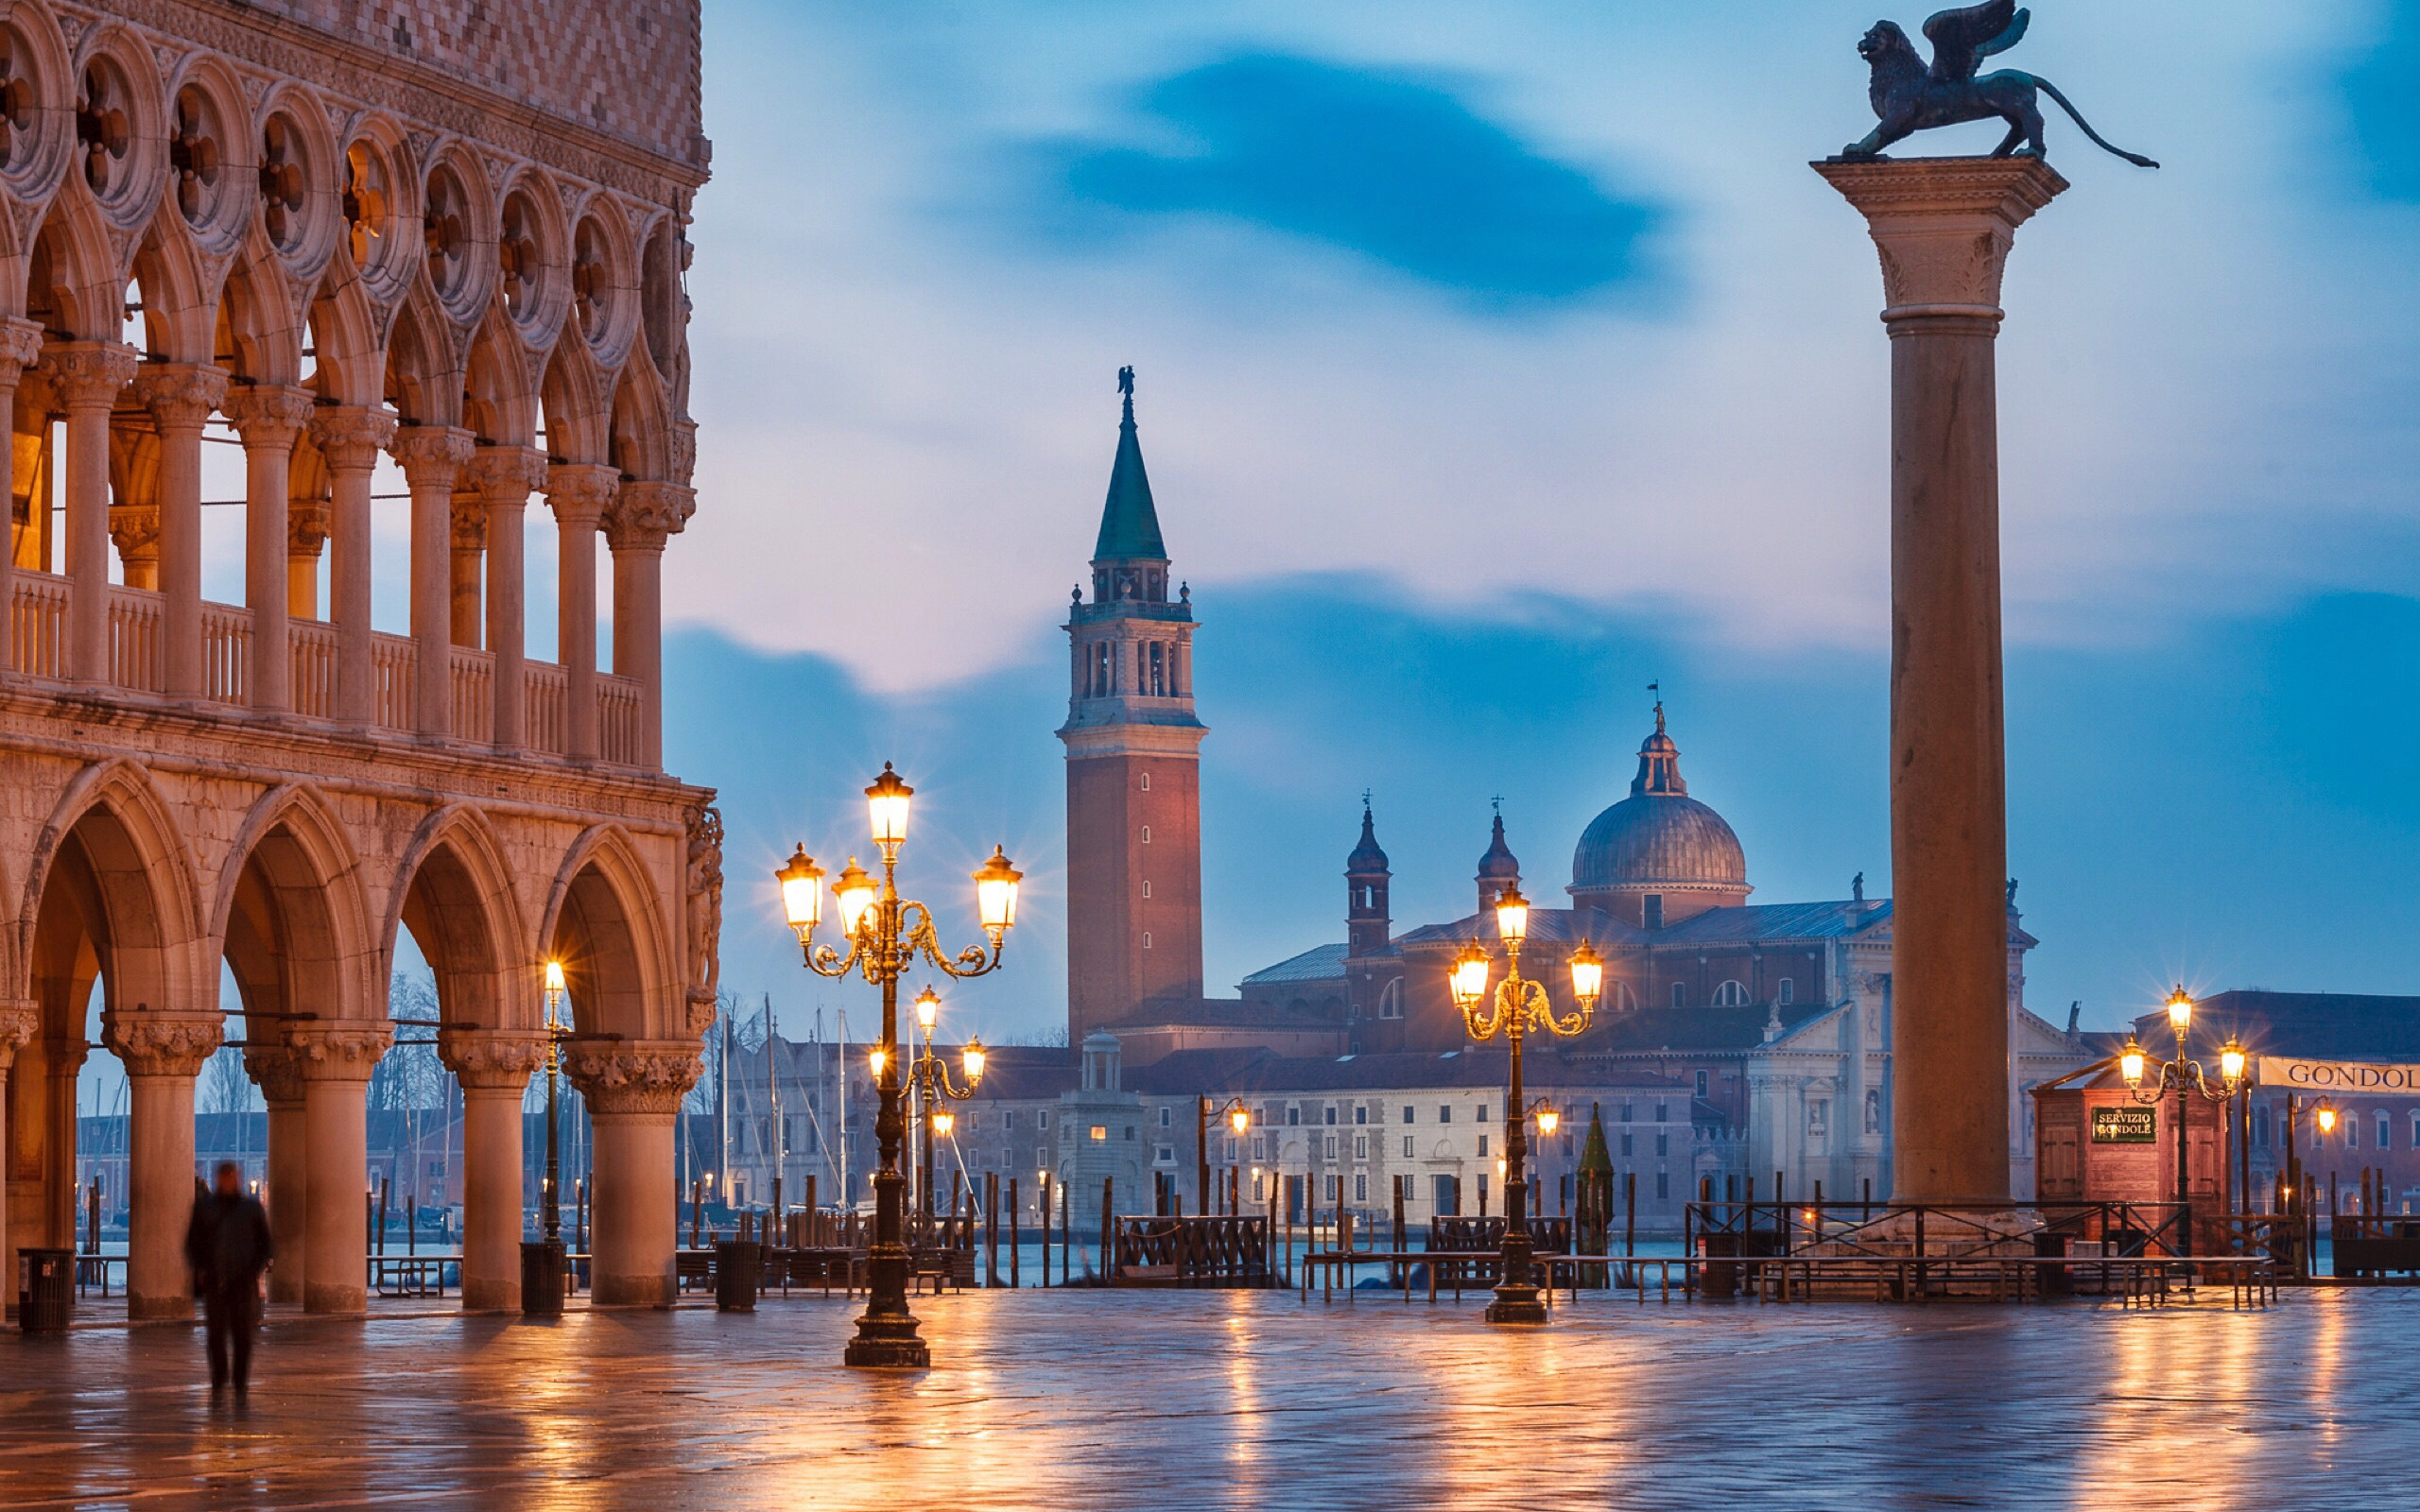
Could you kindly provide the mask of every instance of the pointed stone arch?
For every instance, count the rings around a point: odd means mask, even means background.
[[[381,402],[387,384],[388,353],[381,336],[382,319],[362,280],[340,257],[322,280],[308,307],[308,326],[314,356],[313,387],[323,403],[372,407]]]
[[[172,213],[156,217],[138,244],[131,270],[132,280],[140,290],[147,356],[160,360],[197,363],[211,361],[216,341],[225,262],[206,258]]]
[[[610,458],[627,478],[662,481],[670,477],[670,443],[664,419],[669,412],[659,376],[643,354],[635,354],[625,366],[616,384],[611,414]]]
[[[539,402],[535,355],[529,352],[498,297],[491,305],[471,343],[466,368],[461,424],[473,431],[485,445],[535,445]]]
[[[435,973],[441,1018],[452,1027],[527,1032],[541,1026],[539,965],[508,861],[486,816],[471,805],[455,802],[434,812],[419,825],[396,872],[380,927],[378,961],[391,963],[398,930],[408,928]]]
[[[609,376],[600,369],[582,342],[568,338],[558,342],[543,372],[541,389],[546,422],[545,449],[550,460],[559,463],[597,463],[609,460],[611,421]]]
[[[246,1009],[256,1012],[312,1013],[326,1021],[383,1018],[375,943],[359,862],[325,796],[304,784],[287,783],[264,794],[248,814],[223,864],[208,926],[214,961],[224,960],[236,978]],[[248,1033],[247,1040],[278,1037],[271,1019],[269,1035]]]
[[[631,835],[617,824],[593,825],[574,842],[557,871],[538,932],[541,954],[562,961],[576,1027],[581,1035],[609,1035],[635,1040],[672,1040],[687,1037],[684,990],[666,936],[659,893]]]
[[[52,334],[71,339],[116,340],[123,326],[123,293],[127,280],[106,222],[88,195],[70,194],[60,197],[42,219],[26,257],[26,269],[22,309]]]
[[[19,966],[28,970],[46,891],[65,851],[81,847],[95,884],[91,902],[112,913],[120,935],[112,947],[126,951],[127,980],[110,984],[111,996],[164,1009],[197,1002],[194,946],[201,935],[199,893],[173,815],[144,767],[121,758],[86,766],[66,785],[31,850],[19,916]],[[21,976],[11,983],[17,996],[31,996],[29,980]]]
[[[464,376],[445,314],[419,279],[394,316],[388,344],[382,394],[406,425],[452,426],[460,415]]]

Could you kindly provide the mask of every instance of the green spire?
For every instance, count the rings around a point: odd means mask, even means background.
[[[1128,366],[1119,371],[1119,389],[1124,398],[1118,443],[1094,559],[1099,561],[1125,559],[1166,560],[1167,555],[1139,444],[1133,408],[1133,369]]]

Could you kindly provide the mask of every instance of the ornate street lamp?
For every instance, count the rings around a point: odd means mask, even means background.
[[[939,995],[928,986],[914,1002],[914,1012],[922,1036],[922,1050],[907,1069],[924,1127],[919,1208],[927,1241],[935,1214],[934,1149],[937,1139],[947,1136],[954,1127],[954,1115],[942,1109],[945,1100],[964,1100],[972,1096],[982,1076],[986,1056],[978,1037],[971,1037],[960,1056],[966,1085],[962,1090],[953,1082],[946,1061],[933,1053],[932,1042],[941,1005]]]
[[[1203,1095],[1197,1100],[1198,1195],[1201,1216],[1212,1216],[1214,1204],[1212,1198],[1208,1137],[1209,1123],[1214,1116],[1225,1120],[1238,1140],[1249,1130],[1250,1112],[1240,1099],[1232,1097],[1214,1113],[1209,1096]]]
[[[564,1298],[566,1257],[560,1231],[560,1145],[559,1082],[562,1044],[572,1033],[568,1021],[566,978],[562,961],[549,958],[543,963],[543,993],[545,1042],[545,1148],[541,1194],[541,1239],[522,1243],[522,1304],[525,1314],[552,1315],[562,1313]]]
[[[950,977],[968,980],[999,969],[1005,932],[1013,925],[1020,875],[999,849],[974,875],[980,922],[991,947],[971,946],[952,956],[942,949],[928,906],[898,896],[894,868],[907,833],[912,790],[889,765],[867,791],[871,835],[881,852],[883,871],[878,884],[852,859],[832,886],[848,952],[812,943],[821,915],[821,870],[801,848],[778,872],[786,918],[801,944],[807,969],[835,980],[856,971],[882,991],[881,1032],[871,1060],[879,1093],[875,1233],[868,1257],[869,1302],[844,1355],[850,1366],[923,1367],[929,1364],[929,1350],[907,1304],[908,1269],[900,1156],[905,1122],[897,1016],[898,979],[919,957]],[[979,1049],[970,1044],[969,1079],[980,1067]]]
[[[2191,1216],[2186,1118],[2188,1090],[2214,1103],[2226,1103],[2245,1089],[2246,1051],[2232,1035],[2221,1052],[2221,1086],[2214,1091],[2207,1082],[2202,1065],[2187,1056],[2187,1040],[2196,1005],[2190,995],[2179,983],[2165,1005],[2175,1040],[2175,1057],[2157,1063],[2154,1075],[2146,1064],[2147,1055],[2132,1033],[2118,1057],[2121,1074],[2135,1102],[2154,1107],[2172,1091],[2175,1096],[2174,1141],[2176,1147],[2175,1190],[2179,1228],[2176,1254],[2191,1254]]]
[[[1526,937],[1530,905],[1515,886],[1508,886],[1495,905],[1498,934],[1505,947],[1508,971],[1490,1000],[1491,954],[1475,938],[1449,967],[1449,985],[1471,1038],[1481,1042],[1502,1036],[1509,1041],[1511,1064],[1502,1177],[1506,1224],[1500,1257],[1500,1279],[1486,1314],[1492,1322],[1544,1323],[1547,1316],[1530,1268],[1534,1246],[1528,1226],[1527,1139],[1525,1128],[1530,1110],[1523,1097],[1523,1046],[1526,1034],[1536,1028],[1564,1039],[1585,1032],[1602,989],[1603,959],[1584,939],[1567,958],[1578,1012],[1557,1016],[1543,984],[1520,976],[1519,955]]]

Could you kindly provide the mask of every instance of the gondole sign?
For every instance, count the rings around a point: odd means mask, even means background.
[[[2304,1059],[2272,1056],[2257,1057],[2256,1076],[2260,1085],[2318,1091],[2347,1092],[2420,1092],[2420,1065]]]
[[[2146,1107],[2102,1107],[2091,1109],[2091,1142],[2095,1143],[2155,1143],[2157,1140],[2156,1109]]]

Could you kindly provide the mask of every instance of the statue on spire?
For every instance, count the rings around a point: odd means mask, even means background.
[[[1130,365],[1119,368],[1117,382],[1119,393],[1131,400],[1134,390],[1134,369]]]

